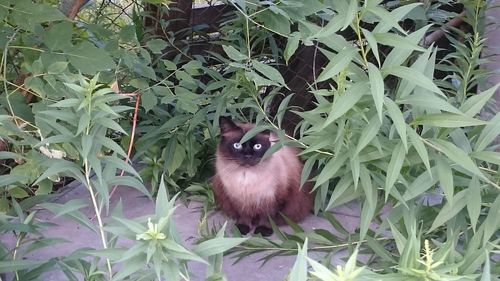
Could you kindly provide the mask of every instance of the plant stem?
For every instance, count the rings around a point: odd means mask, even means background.
[[[91,196],[91,198],[94,210],[97,218],[99,229],[102,244],[104,249],[108,249],[107,244],[106,237],[104,231],[104,227],[96,197],[96,195],[93,189],[92,184],[90,180],[90,169],[87,158],[86,160],[85,158],[84,162],[86,185],[86,186]],[[108,273],[109,275],[111,281],[112,279],[112,270],[111,266],[110,261],[107,257],[106,261],[108,269]]]
[[[88,162],[87,156],[85,154],[84,159],[84,164],[85,174],[86,186],[90,194],[95,214],[97,218],[100,236],[102,244],[104,249],[108,249],[106,237],[104,231],[104,225],[102,220],[100,208],[97,202],[97,196],[93,189],[91,180],[90,179],[91,168]],[[109,276],[109,280],[112,280],[113,275],[110,260],[106,257],[106,262]],[[89,116],[91,116],[92,108],[92,98],[91,96],[89,101],[88,108]],[[85,135],[90,135],[90,125],[91,124],[87,125]],[[87,89],[91,92],[94,91],[94,88]]]
[[[340,244],[324,246],[320,246],[308,248],[308,251],[319,251],[336,249],[341,248],[345,248],[354,245],[360,245],[368,241],[366,240],[361,240],[359,241],[352,241],[354,242]],[[258,250],[263,251],[297,251],[297,249],[295,248],[280,248],[260,247],[259,247],[236,246],[235,249],[245,250],[252,251]],[[394,240],[394,238],[392,237],[383,237],[375,239],[377,241],[387,241]]]
[[[356,25],[355,32],[358,38],[358,42],[363,59],[365,69],[368,69],[368,65],[367,54],[366,50],[364,46],[363,39],[361,35],[361,29],[360,24],[361,18],[359,14],[360,13],[356,13]]]
[[[19,248],[22,242],[21,242],[24,238],[26,235],[26,233],[24,231],[22,234],[21,232],[19,236],[16,240],[15,250],[13,252],[13,260],[16,260],[17,255],[17,251]],[[15,272],[16,280],[20,281],[18,271],[16,270]]]

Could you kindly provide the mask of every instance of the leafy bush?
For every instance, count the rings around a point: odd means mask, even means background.
[[[491,266],[493,253],[498,253],[500,155],[493,141],[500,133],[498,112],[489,122],[477,117],[498,86],[482,91],[487,74],[480,67],[486,60],[479,57],[484,43],[482,25],[485,1],[463,1],[467,31],[456,29],[446,35],[451,51],[423,45],[424,39],[434,28],[429,25],[456,16],[443,10],[449,0],[431,4],[375,1],[236,1],[228,3],[237,10],[225,19],[213,45],[221,46],[221,53],[211,52],[209,57],[191,55],[184,36],[167,32],[159,35],[143,21],[146,11],[142,3],[134,2],[131,9],[112,20],[107,16],[117,9],[107,5],[87,7],[77,23],[71,22],[48,1],[8,0],[0,5],[3,88],[0,93],[0,138],[9,148],[0,152],[2,232],[16,232],[17,247],[0,246],[0,272],[15,271],[17,280],[28,280],[58,264],[71,279],[76,271],[90,279],[107,279],[121,262],[131,271],[113,276],[136,274],[129,278],[188,275],[185,260],[209,261],[214,277],[219,275],[221,253],[243,241],[242,245],[231,249],[242,257],[260,251],[271,251],[268,257],[299,252],[290,280],[306,280],[308,263],[312,269],[308,276],[325,280],[402,280],[490,279],[490,272],[498,272],[498,266]],[[242,120],[259,124],[245,138],[266,128],[276,131],[284,143],[301,147],[305,165],[303,183],[312,175],[316,190],[315,213],[325,217],[340,232],[338,236],[322,229],[309,234],[293,223],[292,235],[275,230],[280,240],[222,238],[224,227],[213,240],[199,243],[191,252],[179,244],[171,218],[173,199],[167,202],[164,183],[184,197],[195,193],[209,211],[214,199],[206,180],[210,176],[219,116],[227,113]],[[69,258],[41,263],[20,259],[24,250],[18,248],[28,236],[39,237],[41,228],[31,207],[38,204],[56,213],[63,212],[100,234],[103,250],[79,251]],[[314,102],[302,108],[288,105],[292,97],[280,70],[306,45],[328,62],[307,89]],[[116,185],[130,185],[149,196],[157,195],[156,215],[150,222],[125,220],[116,207],[117,219],[105,225],[103,218],[108,216],[110,194]],[[98,223],[97,228],[78,212],[88,203],[71,201],[61,206],[46,201],[65,178],[80,181],[89,192]],[[357,233],[349,235],[328,211],[353,199],[360,203],[361,221]],[[328,254],[345,249],[353,255],[333,273]],[[294,112],[301,119],[293,134],[285,135],[285,113]],[[306,251],[327,251],[324,266],[306,257]],[[115,244],[116,237],[139,239],[129,251]],[[134,150],[133,162],[139,166],[131,166],[125,148],[132,143]],[[33,245],[25,251],[59,242],[46,237],[46,242]],[[214,243],[218,251],[205,253],[203,243]],[[357,253],[373,255],[368,261],[357,260]],[[133,143],[132,126],[137,118],[136,139]],[[158,21],[162,30],[168,31],[169,22]],[[144,187],[143,180],[151,181],[151,191]],[[392,207],[387,215],[380,212],[386,206]]]

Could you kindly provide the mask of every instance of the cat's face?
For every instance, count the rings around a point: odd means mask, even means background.
[[[239,142],[244,135],[252,126],[247,124],[241,125],[236,124],[230,119],[226,117],[221,117],[219,120],[219,124],[221,131],[221,137],[219,147],[220,156],[224,157],[226,160],[233,161],[242,166],[253,166],[258,164],[267,150],[268,150],[271,145],[269,138],[270,134],[269,131],[263,131],[244,143]]]

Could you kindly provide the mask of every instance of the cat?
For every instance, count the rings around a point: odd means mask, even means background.
[[[254,124],[242,123],[236,123],[227,117],[220,117],[219,121],[220,133],[220,139],[216,154],[216,174],[212,179],[212,183],[216,202],[225,213],[236,221],[236,226],[243,235],[247,234],[255,226],[254,233],[268,236],[272,234],[268,217],[272,218],[278,225],[286,223],[281,214],[297,223],[310,213],[312,209],[313,200],[310,183],[306,182],[301,190],[300,185],[301,172],[303,165],[297,155],[298,150],[292,147],[284,146],[267,158],[262,160],[264,153],[279,139],[276,134],[267,130],[259,133],[244,143],[240,143],[240,140],[246,132],[253,128]]]

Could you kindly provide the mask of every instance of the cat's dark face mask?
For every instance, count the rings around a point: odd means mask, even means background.
[[[268,150],[271,144],[269,140],[270,132],[266,131],[259,133],[249,140],[243,143],[239,143],[241,139],[250,128],[241,127],[236,124],[230,119],[222,116],[219,120],[219,124],[221,129],[221,138],[219,147],[219,151],[226,160],[233,161],[242,166],[254,166],[258,164],[267,150]]]

